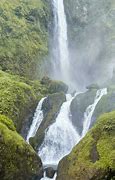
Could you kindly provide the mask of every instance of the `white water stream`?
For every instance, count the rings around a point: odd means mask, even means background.
[[[70,153],[72,149],[85,135],[88,131],[90,127],[91,122],[94,111],[98,103],[101,99],[103,96],[107,94],[107,88],[103,88],[103,89],[98,90],[94,99],[94,103],[93,104],[88,106],[84,114],[84,118],[82,136],[79,136],[79,135],[76,130],[71,121],[71,119],[70,106],[72,101],[76,96],[77,94],[73,97],[69,94],[66,95],[66,102],[63,103],[60,110],[55,122],[51,125],[49,127],[46,131],[44,140],[41,146],[38,151],[38,153],[42,160],[44,166],[48,167],[46,166],[52,167],[56,165],[58,165],[59,161],[66,155]],[[29,142],[29,138],[35,136],[37,130],[39,126],[43,119],[43,113],[41,109],[45,98],[42,98],[40,102],[39,103],[34,116],[32,124],[28,133],[27,140]],[[45,172],[43,177],[42,180],[50,180],[50,178],[47,178]],[[54,177],[52,180],[55,180],[56,176],[56,173]]]
[[[43,119],[43,115],[42,106],[43,103],[46,98],[45,96],[44,98],[42,98],[38,104],[38,105],[34,114],[33,120],[28,133],[27,136],[26,141],[29,142],[29,138],[32,137],[34,137],[39,127],[39,126],[41,123]]]
[[[60,79],[68,84],[70,83],[70,66],[69,55],[68,44],[67,27],[66,17],[64,9],[64,4],[63,0],[53,0],[53,4],[54,20],[54,42],[53,42],[55,49],[55,51],[53,51],[53,56],[54,72],[54,76],[58,76],[59,77],[55,77]],[[57,65],[59,65],[59,70],[57,66]]]
[[[41,157],[44,166],[51,165],[52,168],[53,165],[58,165],[59,161],[66,155],[70,153],[72,149],[85,135],[88,131],[91,123],[92,117],[93,114],[96,107],[96,106],[102,97],[107,94],[107,89],[105,88],[103,89],[98,90],[93,104],[87,107],[85,114],[84,112],[84,116],[83,129],[82,136],[80,137],[72,123],[71,120],[70,106],[72,101],[75,98],[68,94],[66,96],[66,102],[64,102],[56,119],[55,123],[49,126],[45,133],[45,137],[43,142],[41,146],[38,151],[39,156]],[[68,48],[67,25],[65,12],[64,9],[64,4],[63,0],[52,0],[53,2],[54,20],[54,43],[56,48],[54,52],[53,50],[54,56],[53,60],[54,66],[54,72],[58,79],[60,79],[65,82],[71,86],[70,69],[69,53]],[[45,99],[44,97],[39,103],[34,116],[33,121],[27,136],[27,143],[29,140],[29,138],[35,136],[36,133],[39,127],[39,126],[43,119],[42,105]],[[44,176],[41,180],[50,180],[50,178],[47,178],[45,173],[44,171]],[[56,173],[54,177],[52,180],[56,180]]]
[[[56,172],[53,178],[50,178],[46,177],[46,172],[44,172],[44,177],[40,180],[55,180],[57,176],[57,174]]]
[[[71,121],[70,106],[72,101],[74,97],[73,97],[69,94],[67,94],[66,97],[67,100],[63,104],[58,115],[54,124],[52,124],[46,132],[44,141],[40,148],[38,153],[42,160],[43,164],[47,166],[47,165],[51,164],[52,165],[58,165],[59,161],[66,155],[71,151],[75,144],[79,141],[80,137],[73,125]]]
[[[89,129],[91,124],[92,116],[96,107],[96,106],[102,97],[107,94],[107,88],[102,88],[104,89],[99,89],[96,94],[96,96],[94,100],[94,103],[93,104],[88,106],[84,114],[83,130],[82,134],[82,138],[85,136]]]

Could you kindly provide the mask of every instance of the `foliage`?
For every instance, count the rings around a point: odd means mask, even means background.
[[[4,180],[15,179],[19,180],[17,179],[23,180],[23,179],[27,180],[32,179],[32,177],[39,175],[40,171],[42,170],[42,166],[41,161],[34,151],[31,146],[26,143],[21,136],[16,133],[18,132],[16,132],[12,121],[6,117],[2,115],[0,115],[0,179]]]
[[[42,96],[41,92],[42,90],[40,83],[32,82],[23,78],[21,78],[18,76],[11,75],[7,73],[0,71],[0,113],[5,115],[12,119],[14,121],[15,125],[17,128],[17,130],[20,130],[22,123],[22,121],[24,121],[25,116],[33,109],[35,108],[36,104]],[[31,85],[28,84],[30,83]]]
[[[48,23],[50,16],[49,7],[48,3],[44,0],[32,0],[34,1],[28,0],[8,0],[10,1],[1,0],[0,3],[0,65],[2,69],[2,70],[7,71],[14,72],[12,73],[23,75],[30,78],[34,78],[36,75],[36,71],[39,63],[40,66],[41,60],[48,52]]]

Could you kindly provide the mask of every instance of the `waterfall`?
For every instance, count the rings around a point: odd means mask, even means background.
[[[46,132],[44,141],[40,148],[38,153],[41,158],[44,165],[49,165],[47,164],[53,165],[57,165],[62,158],[66,155],[69,154],[72,149],[77,142],[79,141],[80,137],[73,125],[71,121],[70,106],[72,101],[74,97],[73,97],[69,94],[67,94],[66,97],[67,100],[62,105],[59,113],[54,124],[52,124]]]
[[[39,127],[39,126],[41,123],[43,119],[43,115],[42,106],[43,103],[46,98],[46,97],[43,98],[39,101],[41,102],[39,102],[34,115],[33,120],[28,133],[27,136],[26,141],[29,142],[29,138],[32,137],[34,137]]]
[[[84,119],[83,128],[82,137],[84,137],[88,131],[91,123],[92,117],[93,114],[96,107],[96,106],[102,97],[107,94],[107,88],[102,88],[104,89],[99,89],[96,94],[96,96],[94,100],[94,103],[93,104],[88,106],[84,114]]]
[[[66,17],[64,9],[64,4],[63,0],[53,0],[53,4],[54,20],[54,40],[53,44],[55,49],[53,52],[53,63],[55,68],[54,71],[54,76],[58,76],[59,77],[55,77],[60,79],[68,84],[69,84],[70,80],[70,66],[69,57],[68,44],[67,27]],[[58,63],[59,67],[58,69],[57,65]]]

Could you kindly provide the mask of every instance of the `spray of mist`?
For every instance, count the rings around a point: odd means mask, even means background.
[[[72,0],[69,6],[67,6],[68,1],[58,0],[53,0],[53,15],[54,19],[53,30],[53,38],[51,52],[52,50],[52,72],[50,72],[52,78],[64,81],[66,83],[74,89],[79,90],[83,90],[88,85],[93,83],[97,83],[102,86],[106,81],[112,77],[112,73],[115,66],[115,60],[113,52],[112,54],[112,49],[114,46],[111,41],[112,31],[112,30],[108,28],[107,23],[108,21],[112,26],[113,22],[113,11],[108,2],[102,0],[101,2],[98,0],[94,2],[87,0],[84,2]],[[75,35],[72,37],[72,33]],[[68,18],[71,16],[71,19]],[[72,7],[72,3],[74,4]]]

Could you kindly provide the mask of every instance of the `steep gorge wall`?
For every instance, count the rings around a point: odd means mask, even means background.
[[[105,77],[110,76],[112,73],[112,69],[113,65],[115,62],[115,56],[114,52],[115,46],[114,42],[115,40],[115,27],[114,29],[115,23],[114,19],[115,11],[115,1],[113,0],[107,0],[109,1],[104,0],[100,1],[98,0],[94,1],[86,0],[64,0],[65,5],[65,9],[67,17],[68,25],[68,30],[69,44],[71,59],[71,71],[76,73],[73,73],[73,79],[75,79],[80,87],[82,86],[81,83],[86,85],[94,81],[99,81],[97,82],[102,83],[105,79]]]
[[[42,71],[41,65],[44,59],[47,55],[49,50],[48,49],[49,28],[52,17],[51,12],[50,2],[49,1],[41,0],[35,0],[31,1],[31,0],[27,1],[23,0],[8,0],[10,1],[1,0],[0,3],[0,58],[0,68],[4,71],[6,71],[33,79],[41,75]]]

